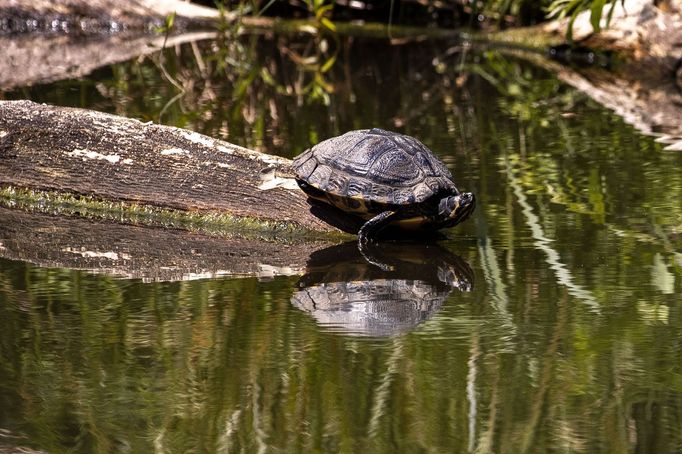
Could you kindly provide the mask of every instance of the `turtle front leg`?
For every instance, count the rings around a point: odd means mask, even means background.
[[[384,211],[363,224],[358,233],[358,242],[360,247],[375,238],[381,230],[383,230],[393,219],[396,215],[396,212],[392,211]]]

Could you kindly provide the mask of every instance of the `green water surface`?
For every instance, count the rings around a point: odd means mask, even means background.
[[[439,251],[416,252],[411,264],[384,275],[358,260],[326,264],[317,276],[248,277],[150,283],[0,259],[0,451],[20,446],[48,452],[279,452],[680,453],[682,445],[682,154],[664,148],[582,93],[558,81],[554,75],[496,51],[477,51],[455,43],[431,42],[393,45],[387,40],[340,39],[336,44],[305,37],[247,36],[234,41],[181,46],[156,55],[98,70],[87,78],[14,90],[2,96],[90,108],[182,127],[289,158],[318,141],[354,128],[383,127],[418,137],[447,163],[461,189],[476,193],[478,205],[471,219],[446,234]],[[364,299],[342,307],[343,317],[317,300],[306,307],[297,297],[302,288],[315,298],[322,287],[328,294],[354,291]],[[453,265],[462,285],[446,285],[441,274]],[[398,323],[391,313],[398,303],[413,311]]]

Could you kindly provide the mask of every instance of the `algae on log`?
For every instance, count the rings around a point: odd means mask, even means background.
[[[100,211],[106,211],[107,203],[118,203],[115,208],[125,214],[127,207],[134,211],[149,206],[152,218],[155,210],[170,210],[172,217],[185,212],[188,216],[199,215],[198,226],[205,220],[223,222],[235,235],[267,238],[276,241],[334,236],[341,231],[313,215],[305,194],[298,188],[290,172],[290,161],[247,149],[186,130],[134,120],[88,110],[49,106],[26,101],[0,101],[0,186],[22,194],[22,189],[47,191],[47,195],[37,194],[41,204],[51,197],[76,207],[72,212],[79,212],[78,205],[83,202],[86,213],[94,202],[101,201]],[[333,220],[334,212],[326,213]]]

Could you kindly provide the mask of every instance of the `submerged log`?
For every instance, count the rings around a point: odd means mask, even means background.
[[[332,235],[341,231],[311,213],[318,207],[312,207],[292,177],[289,160],[257,152],[186,130],[134,120],[88,110],[48,106],[26,101],[1,101],[0,106],[0,187],[5,187],[5,199],[33,197],[21,192],[22,188],[46,192],[34,194],[39,204],[70,205],[72,213],[105,212],[112,206],[126,219],[150,215],[159,219],[182,218],[182,213],[197,216],[192,225],[215,222],[223,223],[228,233],[268,238],[274,241]],[[335,212],[326,213],[332,223]]]

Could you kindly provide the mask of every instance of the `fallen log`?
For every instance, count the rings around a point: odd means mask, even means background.
[[[586,11],[578,15],[571,25],[570,19],[549,22],[541,27],[543,32],[556,36],[565,36],[571,26],[573,40],[587,47],[615,51],[637,66],[640,72],[652,76],[652,73],[662,73],[668,77],[672,77],[682,58],[682,4],[678,1],[644,0],[626,0],[615,2],[611,13],[611,6],[606,6],[602,12],[599,31],[594,30],[590,11]]]
[[[485,46],[498,42],[503,52],[517,55],[556,74],[559,79],[585,93],[599,103],[612,110],[643,133],[655,137],[670,150],[682,150],[682,125],[679,120],[682,116],[682,6],[681,2],[645,0],[616,1],[610,22],[608,16],[611,6],[604,7],[600,31],[594,31],[589,10],[579,14],[572,25],[573,41],[589,54],[576,53],[584,60],[592,54],[595,63],[599,62],[599,52],[613,52],[613,57],[608,68],[601,68],[599,64],[585,65],[586,62],[560,58],[553,60],[547,46],[561,45],[570,52],[570,47],[564,45],[571,19],[557,20],[532,27],[487,34]]]
[[[0,60],[4,62],[0,67],[0,88],[5,89],[42,84],[72,78],[84,77],[101,67],[126,61],[140,56],[158,53],[164,48],[215,37],[215,32],[193,32],[169,37],[145,34],[130,36],[111,36],[103,38],[77,38],[62,35],[46,36],[31,34],[19,36],[0,36]]]
[[[277,242],[305,241],[311,238],[338,238],[342,229],[352,232],[357,226],[327,207],[310,205],[292,177],[289,160],[260,153],[189,131],[87,110],[49,106],[26,101],[0,101],[0,186],[5,205],[14,206],[23,202],[31,209],[47,207],[44,211],[120,220],[124,222],[172,226],[197,230],[216,227],[227,236],[259,238]]]
[[[174,27],[181,31],[211,26],[220,16],[219,10],[177,0],[61,0],[57,1],[47,0],[14,0],[0,4],[0,35],[43,34],[67,34],[81,36],[97,36],[133,34],[154,32],[165,24],[167,16],[174,15]]]
[[[83,77],[99,67],[123,61],[160,50],[164,46],[170,46],[215,36],[216,23],[221,18],[218,10],[197,5],[178,0],[91,0],[87,1],[73,0],[48,1],[44,0],[15,0],[0,4],[0,59],[3,63],[0,67],[0,88],[10,88],[50,82],[72,77]],[[168,36],[161,32],[170,14],[175,14],[172,28]],[[227,15],[224,20],[232,20],[233,16]]]

